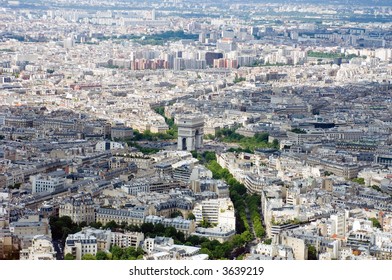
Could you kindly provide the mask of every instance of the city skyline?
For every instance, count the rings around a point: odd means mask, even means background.
[[[121,260],[392,260],[392,84],[392,7],[390,1],[334,0],[322,1],[194,1],[190,0],[140,1],[102,0],[10,1],[0,0],[0,172],[0,259],[27,260]]]

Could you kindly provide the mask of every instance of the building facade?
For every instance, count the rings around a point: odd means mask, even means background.
[[[54,248],[51,240],[48,236],[44,235],[38,235],[33,238],[32,242],[32,246],[31,246],[26,249],[21,250],[20,255],[20,260],[55,260],[56,258],[56,252]]]
[[[95,217],[94,204],[91,194],[85,194],[81,193],[70,197],[63,201],[59,209],[59,217],[68,216],[71,218],[73,222],[80,224],[82,222],[89,224],[95,221]]]

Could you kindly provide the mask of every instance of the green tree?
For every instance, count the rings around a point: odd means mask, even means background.
[[[135,249],[134,247],[121,248],[117,246],[112,246],[110,250],[111,254],[111,258],[108,254],[108,259],[119,260],[131,260],[142,259],[144,254],[144,251],[140,248],[139,247]]]
[[[15,183],[14,185],[9,187],[11,189],[19,189],[21,185],[21,183]]]
[[[383,192],[381,188],[380,187],[376,185],[372,185],[371,188],[379,192]]]
[[[154,224],[150,223],[143,223],[141,226],[141,231],[144,233],[150,233],[154,232]]]
[[[164,112],[165,108],[162,106],[160,107],[158,107],[154,109],[156,113],[161,115],[164,116]]]
[[[208,163],[212,161],[216,161],[217,160],[215,152],[206,151],[203,153],[203,157],[204,157],[206,162]]]
[[[372,222],[373,227],[380,228],[381,230],[382,226],[381,223],[375,218],[370,218],[370,219]]]
[[[97,229],[101,228],[103,226],[101,222],[93,222],[88,225],[91,227],[93,227]]]
[[[138,255],[135,249],[136,248],[130,247],[128,247],[123,249],[123,259],[128,259],[128,260],[132,259],[136,260],[136,259]]]
[[[199,245],[200,243],[200,239],[199,237],[195,235],[192,235],[188,237],[187,242],[188,242],[193,246]]]
[[[135,225],[131,225],[133,224],[129,225],[126,227],[126,230],[134,232],[141,232],[141,228],[139,226]]]
[[[75,258],[72,254],[68,253],[64,256],[64,260],[75,260]]]
[[[52,234],[52,238],[55,240],[60,240],[64,243],[66,238],[68,234],[72,234],[77,232],[81,230],[81,228],[75,223],[72,220],[69,216],[65,216],[61,217],[52,216],[49,218],[49,222]]]
[[[248,242],[252,240],[253,238],[252,234],[248,231],[244,231],[241,235],[242,239],[246,242]]]
[[[84,221],[78,224],[80,225],[77,225],[81,228],[88,226],[86,225],[88,224]]]
[[[255,139],[261,142],[267,142],[269,137],[269,134],[264,132],[262,133],[256,133],[254,136]]]
[[[103,227],[106,229],[111,229],[111,230],[121,227],[113,220],[109,222]]]
[[[267,238],[264,242],[264,244],[268,245],[272,244],[272,240],[270,237],[268,240]]]
[[[229,149],[229,151],[246,152],[253,153],[255,149],[266,148],[275,148],[274,143],[269,143],[268,140],[269,134],[264,132],[265,133],[257,133],[252,137],[247,137],[240,134],[236,132],[238,126],[236,127],[219,129],[216,133],[216,138],[223,142],[233,143],[237,143],[242,147],[234,149],[234,148]]]
[[[158,235],[164,235],[165,231],[165,226],[163,224],[159,223],[157,224],[155,224],[154,227],[153,232]]]
[[[96,257],[94,255],[90,254],[85,254],[84,256],[83,254],[82,260],[96,260]]]
[[[351,179],[351,181],[357,183],[361,185],[365,185],[365,179],[363,178],[355,178]]]
[[[198,157],[198,152],[196,151],[191,151],[192,157],[197,159]]]
[[[237,73],[233,81],[234,83],[238,83],[244,81],[246,81],[246,78],[244,77],[238,77]]]
[[[63,227],[62,229],[62,233],[61,240],[65,241],[68,235],[73,233],[72,229],[71,229],[67,227]]]
[[[232,239],[231,241],[234,246],[237,247],[242,246],[245,242],[245,241],[241,235],[235,235]]]
[[[109,259],[107,253],[103,251],[98,251],[96,255],[96,259],[99,260],[107,260]]]
[[[111,247],[110,252],[112,255],[112,259],[115,260],[121,260],[123,255],[123,251],[120,247],[115,245]]]
[[[315,260],[319,259],[317,257],[317,252],[316,248],[312,245],[311,245],[306,246],[308,247],[308,260]]]
[[[185,243],[186,241],[185,234],[183,232],[179,231],[177,231],[177,233],[175,237],[175,240],[178,240],[179,243]]]
[[[121,228],[124,229],[126,228],[127,224],[127,222],[126,221],[122,221],[120,225]]]
[[[196,220],[196,219],[195,215],[191,212],[187,215],[187,219],[190,220]]]
[[[279,149],[279,141],[276,139],[274,139],[272,143],[275,149]]]
[[[203,218],[204,219],[200,222],[199,226],[204,228],[208,228],[212,227],[212,225],[207,219]]]
[[[170,217],[172,218],[179,217],[183,217],[182,213],[179,211],[173,211],[175,212],[171,213]]]
[[[173,227],[169,226],[171,227],[167,227],[166,226],[164,235],[167,237],[175,237],[177,234],[177,230]]]
[[[201,248],[200,250],[200,254],[206,254],[210,256],[211,256],[211,251],[207,248]]]

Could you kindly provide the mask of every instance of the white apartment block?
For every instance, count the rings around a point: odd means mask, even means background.
[[[64,178],[47,176],[43,175],[37,175],[31,177],[32,187],[32,191],[33,193],[42,192],[53,192],[62,187],[65,183],[66,179]]]
[[[68,253],[73,255],[74,256],[76,260],[81,260],[84,255],[87,254],[96,255],[96,254],[98,250],[97,238],[95,236],[80,232],[79,233],[68,235],[67,239],[66,240],[64,251],[64,255],[68,254]]]
[[[95,150],[101,152],[110,150],[123,149],[124,147],[125,146],[120,143],[119,143],[111,141],[100,141],[96,144],[95,149]]]
[[[32,242],[32,246],[27,248],[20,251],[20,260],[55,260],[56,258],[56,252],[54,248],[51,240],[48,236],[44,235],[38,235],[33,238]]]
[[[203,254],[199,254],[200,248],[198,247],[182,245],[175,245],[172,238],[164,237],[160,237],[158,236],[154,238],[148,238],[144,241],[143,245],[143,249],[147,254],[144,259],[151,260],[207,260],[209,255]]]
[[[196,204],[194,208],[193,213],[196,218],[196,222],[199,223],[204,219],[212,224],[216,224],[220,227],[224,227],[228,229],[235,229],[235,218],[234,207],[232,201],[228,198],[220,198],[218,199],[214,199],[204,200]]]
[[[120,247],[121,248],[133,247],[136,248],[141,246],[141,244],[144,240],[144,234],[140,232],[127,232],[123,233],[119,232],[112,232],[111,235],[111,245]]]
[[[346,218],[344,214],[335,214],[337,215],[332,215],[330,216],[331,224],[331,235],[336,235],[339,237],[345,237],[347,231],[346,226]]]

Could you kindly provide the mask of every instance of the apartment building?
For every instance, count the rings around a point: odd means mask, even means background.
[[[195,204],[193,211],[194,216],[195,215],[197,223],[201,223],[204,219],[205,220],[212,224],[215,224],[220,227],[224,227],[230,229],[235,229],[235,218],[234,207],[232,201],[228,198],[220,198],[218,199],[212,199],[204,200],[200,202]]]
[[[143,224],[145,218],[149,212],[149,206],[135,206],[137,207],[126,209],[120,209],[100,208],[97,210],[96,217],[96,222],[100,222],[105,225],[107,223],[111,221],[115,221],[118,225],[119,224],[125,223],[129,225],[139,225]]]
[[[54,192],[64,186],[66,182],[65,175],[65,173],[56,171],[56,172],[49,173],[45,175],[39,174],[40,175],[31,176],[32,190],[33,193],[42,192]]]
[[[54,248],[51,240],[49,236],[43,235],[38,235],[33,238],[32,242],[32,246],[29,247],[20,251],[20,260],[55,260],[56,258],[56,252]]]
[[[87,254],[96,255],[98,248],[97,239],[94,235],[90,235],[85,233],[79,232],[81,233],[72,234],[68,235],[67,239],[66,239],[64,251],[64,255],[70,254],[77,260],[81,260],[84,255]]]
[[[126,233],[118,232],[112,232],[111,235],[111,245],[117,246],[121,248],[133,247],[135,248],[140,247],[142,243],[144,240],[144,234],[140,232],[124,232]]]
[[[59,211],[59,217],[65,216],[69,216],[73,222],[80,224],[82,222],[89,224],[95,221],[94,201],[93,200],[91,194],[86,193],[82,193],[69,197],[68,197],[60,204]]]

